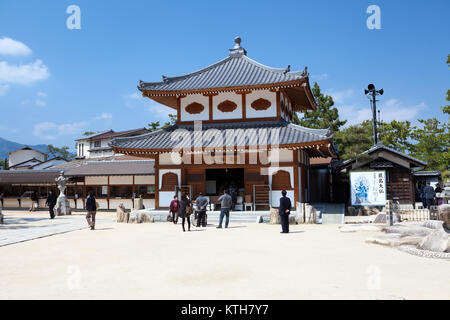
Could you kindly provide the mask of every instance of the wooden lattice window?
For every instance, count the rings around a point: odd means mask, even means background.
[[[225,100],[219,104],[217,108],[221,111],[224,112],[232,112],[237,108],[237,104],[229,100]]]
[[[271,107],[271,102],[267,100],[266,99],[260,98],[251,103],[251,107],[256,110],[259,111],[266,110]]]
[[[292,189],[289,172],[282,170],[278,170],[272,177],[272,189],[275,190],[283,190]]]
[[[194,102],[190,104],[185,108],[186,112],[190,113],[191,114],[199,114],[205,109],[203,105],[199,103],[195,102]]]
[[[162,178],[162,182],[161,191],[174,191],[176,186],[178,185],[178,178],[177,174],[170,172],[166,172],[168,173],[163,174]]]

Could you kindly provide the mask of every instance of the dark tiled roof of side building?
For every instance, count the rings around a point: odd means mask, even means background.
[[[240,146],[254,146],[261,145],[261,129],[267,129],[267,138],[263,140],[271,144],[272,139],[272,129],[279,129],[278,145],[297,145],[328,140],[332,140],[333,135],[330,129],[310,129],[281,120],[273,120],[271,121],[254,121],[242,122],[210,123],[202,125],[203,137],[203,147]],[[194,148],[194,124],[177,124],[157,131],[134,137],[126,137],[113,139],[110,145],[117,148],[128,149],[154,149],[167,150],[183,147]],[[227,138],[230,134],[234,134],[235,144],[229,144]],[[188,133],[190,137],[189,139],[182,139],[181,135]],[[182,140],[186,144],[180,143]]]

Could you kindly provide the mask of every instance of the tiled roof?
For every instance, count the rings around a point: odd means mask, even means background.
[[[203,89],[224,88],[232,87],[251,86],[289,82],[307,77],[308,75],[306,67],[303,71],[291,72],[289,66],[286,68],[272,68],[259,63],[247,57],[246,52],[240,45],[240,38],[235,39],[236,44],[234,48],[230,50],[230,55],[224,59],[203,69],[186,75],[174,77],[167,77],[163,76],[163,82],[143,82],[141,81],[138,88],[142,91],[146,90],[157,91],[179,91]]]
[[[123,131],[115,132],[112,130],[101,132],[96,133],[82,138],[76,140],[94,140],[110,138],[128,135],[136,135],[144,133],[147,131],[145,128],[138,128],[140,129],[135,129]]]
[[[66,170],[65,173],[66,176],[100,176],[111,175],[109,176],[118,175],[149,175],[155,173],[154,168],[154,160],[139,160],[119,161],[115,161],[89,161],[85,164],[77,167],[73,167]]]
[[[235,142],[232,146],[252,146],[261,145],[258,141],[258,137],[261,133],[260,129],[267,129],[267,139],[264,140],[270,142],[272,129],[279,129],[279,145],[298,145],[327,140],[331,139],[333,135],[331,131],[326,129],[313,129],[307,128],[290,123],[283,120],[275,120],[273,121],[259,121],[239,122],[211,123],[202,125],[203,137],[203,147],[219,147],[225,145],[230,145],[227,140],[231,133],[235,134]],[[183,147],[194,148],[194,125],[190,124],[178,124],[150,133],[134,137],[114,138],[109,145],[119,149],[148,149],[153,150],[157,149],[166,150]],[[190,139],[183,139],[180,134],[188,134]]]
[[[46,170],[0,170],[0,184],[42,184],[55,183],[55,178],[59,176],[59,170],[52,170],[48,169]]]

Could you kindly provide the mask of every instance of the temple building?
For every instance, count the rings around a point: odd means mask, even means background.
[[[241,39],[237,37],[228,57],[203,69],[186,75],[171,77],[163,76],[161,82],[140,82],[138,87],[142,95],[168,107],[168,112],[176,113],[178,119],[174,125],[160,130],[132,137],[114,137],[110,144],[115,153],[154,159],[155,185],[155,209],[167,208],[174,195],[182,190],[195,199],[200,192],[210,197],[211,203],[217,204],[217,197],[226,189],[232,187],[238,191],[238,203],[245,209],[250,206],[253,210],[265,210],[278,205],[282,190],[286,190],[293,204],[310,200],[310,158],[337,158],[331,130],[306,128],[292,123],[294,113],[315,109],[317,104],[311,90],[307,68],[301,71],[291,71],[289,66],[285,68],[272,68],[250,59],[241,44]]]

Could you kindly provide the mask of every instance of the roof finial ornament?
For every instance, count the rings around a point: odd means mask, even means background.
[[[291,71],[290,67],[292,66],[288,65],[286,69],[284,70],[283,74],[285,74]]]
[[[307,72],[308,67],[306,65],[304,69],[301,73],[301,76],[304,77],[308,77],[309,75],[308,70]]]
[[[247,53],[245,49],[241,47],[241,41],[242,41],[241,37],[237,36],[234,40],[235,44],[233,48],[234,49],[230,49],[230,56],[239,57],[243,55],[246,55]]]

